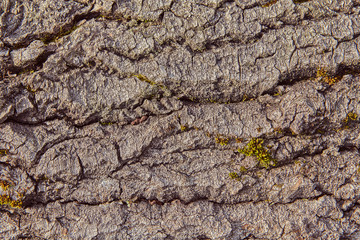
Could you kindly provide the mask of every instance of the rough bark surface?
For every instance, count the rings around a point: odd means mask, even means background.
[[[308,1],[282,0],[159,0],[3,0],[0,4],[0,144],[0,193],[3,198],[22,202],[22,208],[15,208],[4,202],[0,207],[0,239],[6,239],[244,239],[360,239],[360,123],[360,0],[312,0]],[[240,152],[254,138],[263,139],[263,146],[277,163],[269,168],[262,167],[255,157]]]

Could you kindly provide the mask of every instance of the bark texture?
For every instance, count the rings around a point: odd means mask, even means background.
[[[360,76],[360,0],[314,0],[306,1],[284,0],[134,0],[3,0],[0,4],[0,201],[0,239],[169,239],[227,240],[236,239],[360,239]],[[243,154],[251,141],[257,140],[259,144],[253,148],[253,154]],[[268,168],[262,167],[261,154],[272,163]],[[14,208],[19,201],[23,207]]]

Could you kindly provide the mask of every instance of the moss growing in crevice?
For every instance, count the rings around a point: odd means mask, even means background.
[[[157,85],[157,83],[148,79],[147,77],[141,74],[134,74],[133,76],[137,78],[141,81],[148,83],[151,85]]]
[[[271,166],[275,166],[277,162],[276,159],[273,159],[270,154],[269,150],[264,148],[263,144],[265,140],[258,138],[252,138],[250,142],[244,148],[240,149],[238,149],[239,152],[244,154],[248,156],[255,156],[258,161],[260,166],[267,168]]]
[[[162,85],[164,84],[156,83],[156,82],[151,80],[144,75],[140,74],[133,74],[132,76],[136,77],[137,78],[141,81],[145,82],[153,86],[156,86],[162,89],[163,90],[167,89],[166,86]]]

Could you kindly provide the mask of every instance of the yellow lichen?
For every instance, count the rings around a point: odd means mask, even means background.
[[[37,90],[37,89],[30,88],[32,87],[29,85],[27,85],[26,88],[29,92],[35,93]]]
[[[295,160],[294,163],[297,164],[301,164],[301,161],[299,160]]]
[[[240,172],[243,173],[247,171],[247,170],[248,169],[243,166],[240,167]]]
[[[353,112],[349,112],[351,113],[348,113],[347,117],[351,120],[356,121],[358,117],[359,116],[355,113]]]
[[[240,181],[241,180],[239,175],[235,172],[231,172],[230,174],[229,172],[229,177],[234,180]]]
[[[339,77],[331,77],[324,68],[319,67],[317,70],[316,77],[317,78],[321,78],[321,80],[330,85],[332,85],[339,81]]]
[[[243,96],[242,102],[246,101],[247,99],[248,101],[248,96],[246,94],[244,95]]]
[[[273,129],[274,133],[280,134],[284,132],[283,131],[280,127],[277,127]]]
[[[117,122],[100,122],[101,125],[112,125],[116,123]]]
[[[289,129],[292,135],[295,135],[293,136],[297,135],[295,131],[290,128]]]
[[[7,181],[1,180],[0,181],[0,187],[3,191],[7,191],[9,187],[9,183]]]
[[[356,121],[358,120],[358,116],[357,114],[353,112],[349,112],[346,117],[347,118],[343,119],[343,123],[344,123],[342,127],[338,129],[337,128],[337,132],[344,129],[348,129],[349,127],[349,125],[346,125],[350,122]]]
[[[187,130],[187,126],[183,125],[180,126],[181,131],[186,131]]]
[[[18,196],[17,200],[13,200],[10,195],[11,191],[10,190],[10,185],[7,181],[1,180],[0,181],[0,187],[2,191],[2,192],[6,192],[0,195],[0,205],[7,205],[13,208],[21,208],[22,206],[22,200],[23,196],[22,194],[18,194]]]
[[[216,143],[217,143],[223,146],[227,145],[229,141],[229,138],[228,138],[217,136],[215,139]]]
[[[259,165],[268,168],[271,166],[275,166],[277,162],[276,160],[271,157],[269,150],[264,148],[263,145],[264,140],[257,138],[252,138],[250,142],[244,148],[240,149],[238,149],[239,152],[244,154],[248,156],[255,156],[258,161],[259,161]]]
[[[8,154],[8,150],[6,149],[0,149],[0,156],[6,156]]]

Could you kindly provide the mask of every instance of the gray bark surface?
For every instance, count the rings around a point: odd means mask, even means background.
[[[196,239],[200,240],[241,239],[360,239],[360,10],[360,0],[314,0],[306,1],[284,0],[44,0],[2,0],[0,7],[0,196],[15,201],[22,201],[22,208],[16,208],[5,202],[0,205],[0,239]],[[255,157],[241,153],[253,139],[262,139],[264,147],[276,164],[265,169]]]

